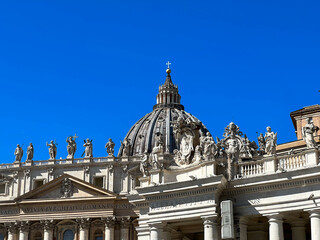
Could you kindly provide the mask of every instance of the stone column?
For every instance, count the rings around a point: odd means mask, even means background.
[[[103,220],[105,224],[105,240],[114,240],[114,233],[115,217],[113,216],[110,217],[102,218],[102,222]]]
[[[217,217],[202,217],[204,226],[204,240],[217,240],[219,239],[219,235],[217,229],[218,231],[218,224]]]
[[[130,217],[124,217],[120,218],[120,239],[123,240],[129,240],[129,233],[130,221]]]
[[[166,238],[164,238],[163,227],[162,223],[158,222],[159,223],[155,223],[149,224],[150,228],[150,240],[166,240]]]
[[[310,215],[311,231],[311,240],[319,240],[320,238],[320,212],[318,211],[312,211],[311,213],[310,211]]]
[[[20,222],[19,229],[19,240],[28,240],[29,229],[29,225],[28,222]]]
[[[54,222],[53,220],[45,220],[40,222],[43,224],[44,232],[44,240],[53,240],[53,236]]]
[[[269,239],[272,240],[284,240],[283,227],[283,225],[282,216],[278,214],[276,215],[274,215],[268,216],[269,220]]]
[[[17,224],[15,223],[7,223],[6,225],[8,233],[8,235],[7,240],[15,240],[16,238],[18,227],[17,229]]]
[[[292,240],[306,240],[306,236],[305,225],[306,223],[304,219],[300,219],[293,221],[291,224],[292,236]]]
[[[90,218],[79,218],[81,219],[77,219],[77,220],[79,227],[79,240],[89,240],[89,232],[90,222]]]

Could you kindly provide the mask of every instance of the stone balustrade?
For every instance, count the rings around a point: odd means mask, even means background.
[[[242,178],[252,177],[261,175],[265,174],[269,174],[296,170],[304,168],[313,167],[319,163],[319,151],[315,149],[310,149],[308,150],[294,154],[289,154],[270,156],[263,157],[261,160],[244,161],[238,163],[239,170],[239,176]]]

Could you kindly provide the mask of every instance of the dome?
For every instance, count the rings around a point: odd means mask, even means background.
[[[174,133],[173,124],[178,121],[182,120],[193,124],[196,136],[195,139],[199,139],[200,131],[206,135],[208,131],[201,121],[191,114],[184,111],[184,107],[180,103],[180,96],[178,92],[178,87],[172,83],[170,73],[172,72],[167,70],[167,75],[165,83],[159,87],[159,92],[157,96],[157,104],[153,106],[153,111],[147,114],[133,125],[127,134],[119,150],[118,156],[133,156],[140,155],[146,152],[151,153],[154,146],[156,145],[157,139],[161,138],[165,153],[173,153],[173,150],[178,148]],[[124,153],[124,145],[129,143],[130,147],[127,153]],[[198,145],[199,141],[195,141],[194,144]]]

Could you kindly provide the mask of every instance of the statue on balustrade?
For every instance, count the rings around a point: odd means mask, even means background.
[[[271,155],[276,154],[277,138],[277,133],[275,133],[271,131],[271,127],[268,126],[266,129],[267,129],[267,132],[265,134],[264,139],[265,137],[266,146],[265,150],[268,155]]]
[[[30,143],[27,149],[27,160],[25,161],[31,161],[33,158],[34,152],[34,148],[32,143]]]
[[[306,143],[308,149],[312,148],[316,148],[316,143],[314,139],[314,133],[318,131],[319,129],[319,127],[314,125],[312,118],[308,118],[307,123],[302,129],[302,134],[303,138]]]
[[[266,142],[264,137],[263,134],[264,133],[260,133],[259,137],[258,138],[259,150],[259,154],[262,155],[265,153],[266,146]]]
[[[17,144],[17,148],[16,148],[14,153],[15,157],[15,162],[21,162],[21,161],[23,154],[23,149],[19,146],[21,145]]]
[[[206,160],[213,160],[215,156],[217,153],[217,147],[214,141],[212,136],[211,136],[210,132],[207,132],[206,135],[206,137],[200,137],[200,145],[202,148],[202,152],[205,159]]]
[[[122,155],[123,156],[125,156],[126,157],[130,155],[131,148],[130,139],[126,137],[123,142],[120,139],[122,150],[123,148]]]
[[[74,135],[76,136],[69,136],[66,141],[68,143],[67,148],[67,150],[68,154],[67,159],[73,159],[76,151],[77,149],[76,141],[75,141],[78,136]]]
[[[145,177],[150,175],[149,170],[150,166],[149,157],[147,152],[145,152],[141,160],[140,165],[140,170],[144,178]]]
[[[113,139],[109,138],[108,141],[105,146],[106,150],[108,154],[108,156],[114,156],[114,151],[115,143],[111,140]]]
[[[83,146],[85,147],[85,151],[84,151],[81,156],[82,158],[84,154],[85,156],[85,158],[89,158],[93,157],[93,148],[92,141],[94,140],[89,140],[89,139],[88,137],[85,141],[84,139],[84,143]]]
[[[161,166],[160,165],[158,158],[159,154],[163,154],[164,150],[164,143],[162,138],[162,134],[160,133],[156,133],[155,140],[155,145],[152,150],[151,155],[152,160],[152,164],[151,164],[153,169],[157,169]]]
[[[56,159],[57,152],[56,141],[55,143],[52,139],[50,142],[50,143],[49,145],[47,141],[46,144],[46,146],[50,147],[49,148],[49,152],[50,160],[52,160]]]

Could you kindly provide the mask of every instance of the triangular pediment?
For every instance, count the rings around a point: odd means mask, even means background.
[[[82,199],[80,198],[87,199],[97,198],[112,199],[116,199],[117,195],[109,191],[95,186],[73,176],[65,174],[58,178],[51,181],[15,199],[19,201],[28,200],[35,200],[40,199],[38,200],[53,199],[62,199],[60,200],[69,199]]]

